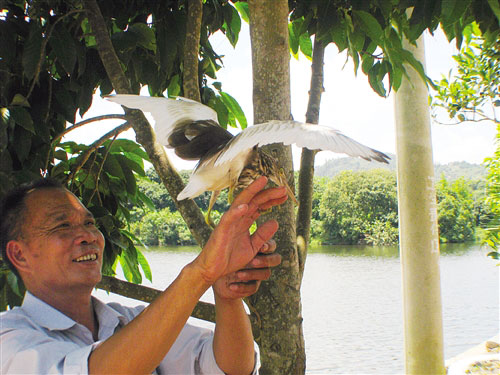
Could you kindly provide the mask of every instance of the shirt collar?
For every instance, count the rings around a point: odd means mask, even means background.
[[[22,308],[37,324],[50,330],[65,330],[72,327],[78,323],[47,303],[33,295],[27,291],[23,301]],[[100,327],[106,326],[112,328],[126,324],[126,318],[120,313],[96,298],[92,296],[93,306],[99,322]]]

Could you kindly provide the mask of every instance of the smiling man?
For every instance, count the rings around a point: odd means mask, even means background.
[[[263,190],[268,179],[260,178],[241,193],[224,215],[205,246],[193,262],[185,266],[173,283],[149,307],[129,308],[113,303],[105,304],[90,295],[100,280],[104,241],[92,215],[72,193],[51,180],[41,180],[18,189],[5,197],[0,208],[0,243],[3,258],[22,279],[28,291],[21,306],[1,314],[0,343],[1,373],[50,373],[143,374],[152,372],[170,374],[248,374],[256,372],[255,352],[250,324],[241,299],[256,292],[261,281],[270,277],[270,268],[280,264],[280,256],[274,253],[275,245],[271,238],[277,229],[276,221],[265,222],[252,236],[248,230],[262,211],[285,201],[288,195],[283,187]],[[200,297],[209,287],[213,287],[216,307],[216,326],[214,332],[189,325],[186,321]]]

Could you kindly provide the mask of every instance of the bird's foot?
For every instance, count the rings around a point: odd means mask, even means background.
[[[205,216],[205,220],[206,224],[207,224],[213,229],[215,229],[215,224],[211,217],[211,211],[208,211]]]

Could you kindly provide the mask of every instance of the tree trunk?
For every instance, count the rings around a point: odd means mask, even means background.
[[[397,148],[397,165],[399,212],[400,246],[402,269],[403,293],[403,307],[406,374],[444,374],[442,314],[439,266],[439,243],[437,219],[436,194],[435,190],[427,88],[414,69],[406,65],[410,80],[403,78],[402,84],[395,96],[395,105]],[[424,40],[422,35],[417,41],[417,48],[405,40],[402,45],[424,64]]]
[[[202,21],[202,0],[188,0],[188,14],[186,26],[186,37],[184,45],[183,72],[183,93],[184,97],[200,102],[201,102],[199,83],[198,62],[200,39],[200,33]]]
[[[282,256],[282,265],[273,271],[271,281],[262,284],[259,293],[248,299],[248,304],[260,327],[260,337],[255,337],[261,348],[261,366],[260,374],[303,374],[305,370],[305,355],[302,325],[299,264],[296,243],[296,227],[293,203],[289,199],[285,204],[273,210],[271,214],[263,216],[262,220],[276,219],[279,223],[280,227],[275,237],[278,245],[278,251]],[[291,111],[288,30],[288,4],[286,0],[255,0],[249,1],[253,72],[253,98],[255,124],[274,119],[289,119]],[[272,145],[266,149],[274,156],[288,173],[288,180],[293,189],[293,167],[290,147]]]
[[[312,204],[314,169],[314,163],[316,151],[303,148],[301,155],[301,161],[298,184],[299,185],[298,199],[300,203],[297,216],[297,242],[299,261],[299,269],[301,280],[303,275],[308,246],[310,239],[310,233],[312,209]],[[315,37],[314,45],[313,49],[311,82],[310,86],[308,107],[306,115],[306,122],[312,124],[317,124],[319,120],[320,105],[322,92],[324,91],[323,87],[324,73],[323,75],[324,55],[325,46]]]

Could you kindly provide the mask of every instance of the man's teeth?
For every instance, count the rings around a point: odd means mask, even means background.
[[[95,254],[90,254],[82,256],[74,260],[74,262],[91,261],[93,261],[97,259],[97,254],[93,253]]]

